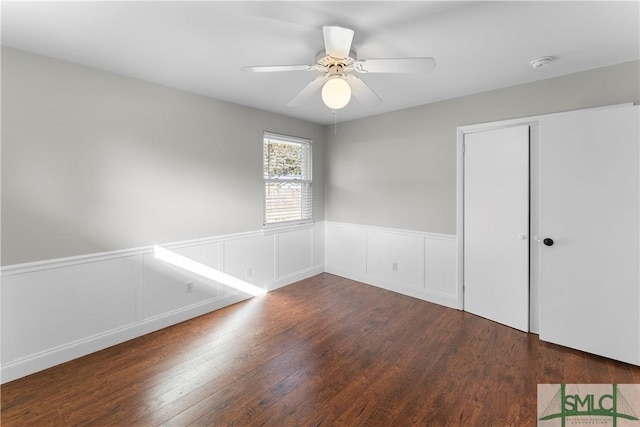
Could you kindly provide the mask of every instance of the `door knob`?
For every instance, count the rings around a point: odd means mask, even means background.
[[[554,242],[551,238],[545,238],[543,241],[543,243],[547,246],[551,246],[555,243]]]

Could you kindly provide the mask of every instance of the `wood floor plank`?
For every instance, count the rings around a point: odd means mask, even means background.
[[[349,406],[343,409],[341,414],[337,413],[337,422],[351,423],[357,420],[366,420],[371,417],[392,416],[386,412],[390,406],[394,406],[398,399],[396,395],[403,389],[410,392],[415,386],[413,375],[418,371],[426,372],[440,357],[431,357],[435,354],[429,349],[440,347],[443,343],[438,335],[432,334],[422,334],[417,336],[411,331],[415,328],[425,330],[431,327],[436,328],[442,325],[443,318],[430,316],[425,313],[420,315],[420,306],[414,321],[407,322],[407,317],[403,323],[404,334],[384,356],[376,359],[370,369],[363,373],[367,381],[350,383],[342,392],[333,399],[333,404],[337,405],[346,398],[359,399],[359,404]],[[371,400],[367,390],[371,388],[379,388],[379,397]],[[437,314],[437,310],[432,310],[432,315]],[[405,374],[409,377],[409,381],[405,381]]]
[[[309,385],[305,385],[307,398],[302,400],[295,396],[293,405],[285,398],[280,404],[256,419],[257,423],[267,422],[271,425],[283,425],[289,423],[297,425],[320,425],[339,416],[345,409],[345,404],[355,401],[369,387],[374,385],[368,377],[379,370],[378,362],[401,353],[404,346],[409,346],[413,336],[405,340],[407,326],[405,317],[395,315],[399,312],[412,312],[416,317],[421,314],[412,307],[399,306],[390,299],[386,309],[378,312],[373,323],[362,328],[361,332],[352,336],[351,351],[335,361],[325,360],[324,378],[311,385],[313,392],[309,393]],[[356,385],[360,386],[359,390],[353,390]],[[392,293],[386,297],[395,297]],[[398,296],[408,302],[414,302]]]
[[[234,411],[221,411],[216,408],[227,409],[227,399],[236,400],[237,396],[242,396],[241,403],[247,400],[252,401],[251,397],[253,392],[252,386],[259,382],[261,389],[271,387],[296,371],[289,371],[311,363],[320,365],[326,362],[322,356],[336,357],[339,355],[331,354],[333,349],[350,349],[349,342],[358,330],[364,318],[369,315],[368,311],[355,309],[351,311],[338,322],[331,321],[327,326],[320,326],[317,332],[287,351],[280,354],[274,359],[261,366],[260,373],[239,381],[224,391],[229,391],[232,387],[236,389],[235,394],[222,398],[216,394],[211,396],[189,409],[188,417],[186,411],[170,422],[169,425],[187,425],[191,423],[198,425],[225,425],[224,415],[231,412],[236,418],[243,405],[234,406]],[[194,413],[198,414],[205,410],[203,415],[197,420],[192,419]],[[317,325],[323,325],[318,320]],[[196,411],[195,406],[201,408]]]
[[[346,283],[344,288],[338,290],[328,297],[329,299],[318,298],[309,303],[309,309],[304,311],[297,316],[290,316],[288,325],[278,333],[274,334],[276,341],[267,342],[279,351],[270,350],[267,345],[256,346],[257,353],[252,355],[245,352],[234,357],[223,357],[219,368],[225,371],[234,370],[238,362],[242,363],[241,370],[249,371],[265,363],[287,349],[296,345],[310,332],[309,328],[320,330],[325,327],[322,319],[326,318],[331,324],[342,321],[351,311],[347,309],[358,310],[366,301],[362,300],[358,302],[360,291]],[[141,421],[152,424],[163,420],[172,419],[187,407],[191,407],[216,391],[211,389],[211,384],[203,384],[203,387],[199,387],[193,390],[186,390],[180,398]],[[299,300],[294,305],[297,309],[308,296],[301,295]],[[288,338],[289,334],[294,334],[296,339]],[[285,340],[281,344],[279,340]]]
[[[198,369],[206,370],[207,377],[200,376],[186,382],[176,382],[174,388],[167,389],[167,384],[155,387],[164,392],[160,397],[155,393],[153,403],[143,412],[139,414],[137,421],[143,423],[154,423],[171,417],[183,410],[185,405],[189,406],[209,395],[227,383],[232,374],[237,374],[236,380],[246,371],[262,364],[265,357],[273,357],[277,354],[276,350],[284,351],[288,345],[292,346],[304,338],[306,330],[317,321],[317,309],[311,308],[296,314],[301,305],[296,304],[292,307],[286,308],[278,305],[279,310],[273,316],[273,321],[265,322],[260,316],[248,327],[241,326],[230,343],[217,340],[222,345],[211,348],[208,343],[202,347],[203,355],[208,361]],[[341,289],[336,289],[333,295],[333,299],[342,292],[356,292],[356,290],[346,287]],[[342,303],[336,302],[331,309],[340,311]],[[227,380],[213,376],[215,372],[220,372]],[[292,323],[292,318],[298,320]],[[196,376],[191,371],[190,376]]]
[[[3,426],[91,425],[96,426],[218,425],[259,426],[337,425],[406,426],[536,425],[536,388],[538,383],[640,383],[640,368],[540,341],[536,335],[523,333],[467,313],[453,310],[326,273],[257,297],[9,383],[2,386],[0,420]]]

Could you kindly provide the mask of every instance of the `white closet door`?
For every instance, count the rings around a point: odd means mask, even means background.
[[[553,239],[551,247],[541,243],[540,254],[540,339],[635,364],[640,364],[640,311],[639,208],[640,186],[639,168],[640,112],[637,106],[578,111],[540,118],[540,239]]]
[[[464,310],[523,331],[528,331],[529,307],[529,126],[518,126],[467,134],[464,137]]]

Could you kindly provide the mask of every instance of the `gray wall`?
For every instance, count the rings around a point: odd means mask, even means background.
[[[314,139],[314,204],[316,219],[323,220],[323,127],[305,122],[124,77],[8,48],[2,47],[2,265],[12,264],[150,245],[254,230],[262,228],[263,191],[262,176],[262,131],[267,130]]]
[[[339,124],[337,136],[332,126],[326,128],[325,220],[438,233],[456,234],[456,130],[457,126],[628,102],[640,103],[640,62],[636,61],[618,65],[459,98]]]
[[[314,139],[314,199],[316,219],[449,234],[456,233],[456,126],[626,102],[640,102],[640,61],[628,63],[455,99],[339,124],[336,136],[332,126],[325,127],[7,48],[2,48],[2,265],[136,247],[259,229],[262,225],[261,137],[263,129]]]

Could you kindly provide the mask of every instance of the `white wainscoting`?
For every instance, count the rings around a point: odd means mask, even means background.
[[[451,236],[339,223],[320,223],[277,228],[177,243],[2,267],[1,302],[1,379],[4,383],[252,297],[230,285],[240,282],[269,291],[325,271],[453,308],[460,307],[456,278],[456,237]],[[168,253],[177,261],[186,260],[190,266],[168,261],[158,253]]]
[[[170,244],[3,267],[1,290],[1,382],[7,382],[113,345],[212,311],[251,297],[230,285],[241,282],[269,291],[322,272],[324,259],[324,224],[315,223]],[[170,254],[169,262],[157,253]]]
[[[342,223],[325,222],[325,271],[331,273],[421,299],[454,308],[461,308],[461,296],[458,289],[457,278],[457,236],[418,232]]]

